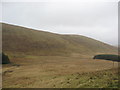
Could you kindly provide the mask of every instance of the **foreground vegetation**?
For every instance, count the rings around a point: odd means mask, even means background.
[[[111,65],[113,65],[111,61],[101,60],[94,60],[89,58],[85,58],[81,59],[81,57],[72,57],[54,56],[37,56],[15,57],[11,56],[13,57],[10,57],[12,63],[8,65],[3,65],[3,88],[94,88],[98,87],[103,88],[117,88],[118,86],[118,71],[117,67],[118,63],[116,62],[114,63],[114,67]]]

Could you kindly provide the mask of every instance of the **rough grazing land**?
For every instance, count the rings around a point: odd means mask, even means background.
[[[114,67],[113,64],[113,62],[111,61],[92,59],[85,58],[81,59],[81,57],[71,57],[53,56],[26,56],[22,57],[10,57],[11,61],[14,62],[13,64],[9,65],[3,65],[3,88],[76,88],[95,87],[114,87],[114,88],[118,87],[118,70],[114,68],[117,68],[118,64],[117,62],[114,63]]]
[[[112,61],[92,59],[94,55],[103,54],[119,54],[116,52],[118,52],[117,48],[102,42],[95,40],[91,38],[79,35],[68,35],[58,34],[42,31],[34,30],[32,29],[19,26],[11,25],[3,23],[2,26],[2,44],[2,48],[3,52],[9,56],[10,60],[12,63],[8,65],[3,65],[3,69],[2,73],[3,79],[3,88],[63,88],[96,87],[117,87],[118,85],[118,79],[117,68],[118,64],[116,61],[113,65]]]

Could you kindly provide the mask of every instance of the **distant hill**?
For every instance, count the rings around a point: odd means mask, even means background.
[[[2,23],[2,37],[3,43],[2,41],[3,47],[3,52],[9,53],[13,53],[38,55],[72,55],[76,54],[87,55],[93,55],[97,53],[112,53],[110,54],[116,53],[117,49],[117,48],[114,47],[99,41],[95,40],[94,39],[79,35],[70,35],[58,34],[42,31],[34,30],[32,29],[19,26],[12,25],[8,24]]]

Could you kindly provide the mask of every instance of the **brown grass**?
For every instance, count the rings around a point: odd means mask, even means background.
[[[13,62],[20,65],[21,66],[11,65],[4,65],[3,68],[3,87],[8,88],[30,88],[51,88],[60,87],[58,88],[65,87],[73,87],[71,88],[83,87],[88,83],[88,85],[90,84],[88,81],[87,83],[87,78],[90,78],[91,74],[89,75],[84,74],[98,71],[102,71],[110,69],[115,68],[117,68],[118,64],[117,62],[114,63],[114,67],[113,66],[113,62],[104,60],[100,60],[86,59],[82,59],[79,57],[70,57],[52,56],[28,56],[24,58],[11,58],[12,62]],[[107,87],[105,86],[100,84],[98,87]],[[107,85],[107,82],[104,84]],[[92,86],[90,87],[94,87],[96,86]],[[80,75],[79,77],[77,76]],[[75,81],[75,85],[74,83]],[[79,83],[80,81],[80,85]],[[93,76],[94,78],[94,75]],[[104,83],[104,80],[103,81]]]
[[[2,49],[5,54],[7,52],[9,54],[8,52],[16,54],[16,53],[20,54],[35,55],[50,55],[54,56],[59,55],[71,55],[73,53],[77,53],[85,55],[92,55],[104,53],[112,54],[116,54],[117,52],[117,48],[114,47],[104,43],[96,40],[94,39],[79,35],[64,35],[47,32],[35,30],[18,26],[6,24],[2,24],[2,44]]]

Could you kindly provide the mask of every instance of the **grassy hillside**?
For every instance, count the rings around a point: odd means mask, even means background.
[[[84,36],[78,35],[64,35],[58,34],[42,31],[35,30],[18,26],[2,23],[2,30],[3,48],[3,52],[12,53],[26,54],[39,55],[70,55],[79,54],[83,55],[92,54],[92,55],[98,53],[114,53],[118,50],[116,48],[107,44],[101,42]]]
[[[12,63],[3,65],[2,70],[3,84],[3,88],[72,88],[99,87],[103,88],[108,87],[118,87],[118,68],[118,63],[115,61],[113,66],[113,62],[105,60],[100,60],[89,58],[94,55],[103,53],[105,54],[109,53],[110,54],[114,54],[117,52],[117,48],[114,47],[96,40],[84,36],[78,35],[68,35],[58,34],[47,32],[35,30],[18,26],[6,24],[2,24],[3,27],[2,32],[2,39],[3,49],[2,47],[3,52],[9,56],[11,62]]]

